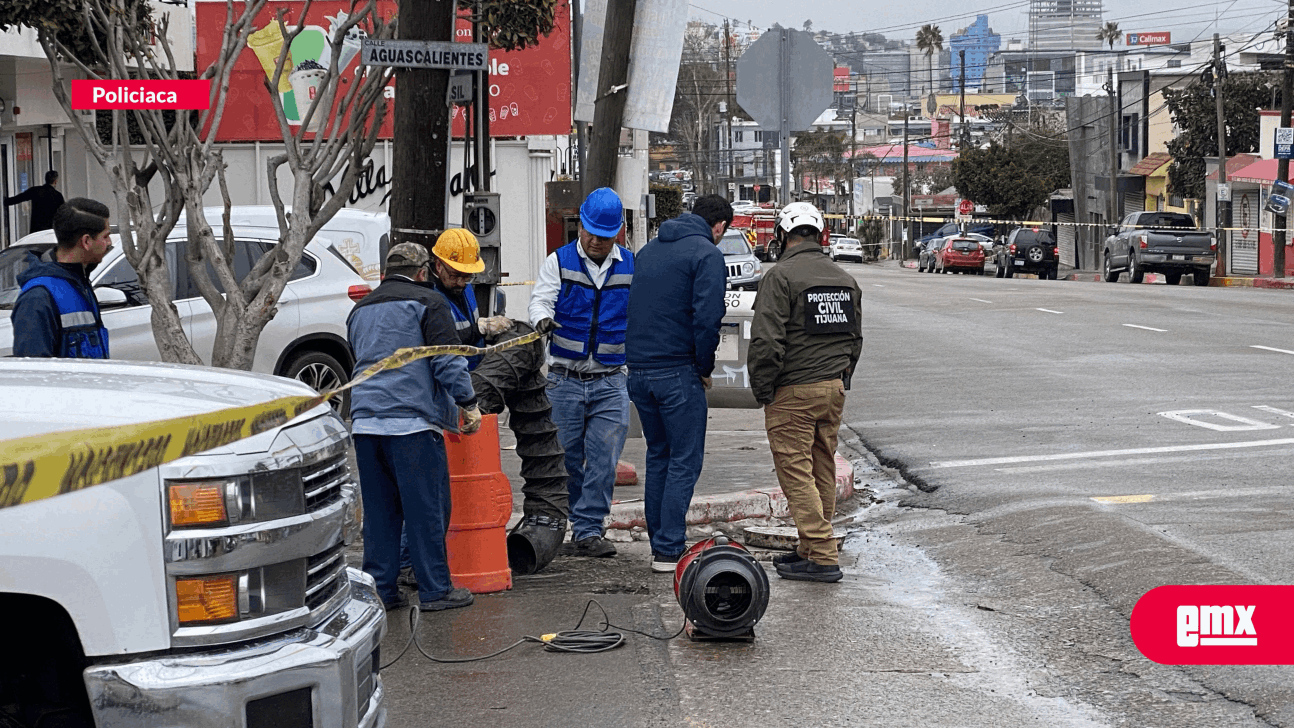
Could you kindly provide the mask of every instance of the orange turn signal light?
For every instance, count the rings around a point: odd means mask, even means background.
[[[172,526],[218,525],[227,522],[228,518],[225,506],[224,481],[173,484],[169,485],[168,496]]]
[[[177,579],[175,587],[178,618],[180,625],[233,621],[239,618],[238,601],[238,579],[236,575],[223,575],[214,577],[186,578]]]

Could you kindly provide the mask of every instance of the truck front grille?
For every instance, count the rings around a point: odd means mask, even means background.
[[[301,479],[304,495],[306,512],[312,512],[325,507],[341,499],[343,484],[349,479],[350,473],[345,453],[307,467],[301,469]]]
[[[308,559],[306,567],[306,585],[304,603],[307,608],[313,612],[334,596],[348,584],[344,554],[344,543],[339,543],[327,550]]]
[[[742,274],[741,264],[729,264],[727,267],[727,277],[730,278],[740,277]]]

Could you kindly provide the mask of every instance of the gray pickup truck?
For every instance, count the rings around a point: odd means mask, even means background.
[[[1148,211],[1129,214],[1105,241],[1103,259],[1103,277],[1106,282],[1116,282],[1122,272],[1127,272],[1129,283],[1142,283],[1146,272],[1162,273],[1170,286],[1180,284],[1183,274],[1190,274],[1196,286],[1208,286],[1211,267],[1216,257],[1216,242],[1210,232],[1199,229],[1190,214]]]

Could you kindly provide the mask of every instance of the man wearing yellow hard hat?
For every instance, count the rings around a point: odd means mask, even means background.
[[[430,282],[434,288],[444,295],[450,306],[460,340],[464,344],[480,347],[485,345],[485,337],[497,335],[510,326],[511,322],[502,316],[480,319],[475,291],[471,283],[474,274],[482,272],[486,266],[480,255],[479,243],[472,233],[462,228],[451,228],[441,233],[432,249],[435,260]],[[469,370],[474,369],[480,362],[481,356],[467,357]]]

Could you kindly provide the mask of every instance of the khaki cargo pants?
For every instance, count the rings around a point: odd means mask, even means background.
[[[843,381],[835,379],[821,382],[778,387],[773,402],[765,407],[766,430],[778,478],[799,534],[798,554],[822,565],[838,565],[838,552],[831,525],[835,507],[835,453],[845,397]]]

